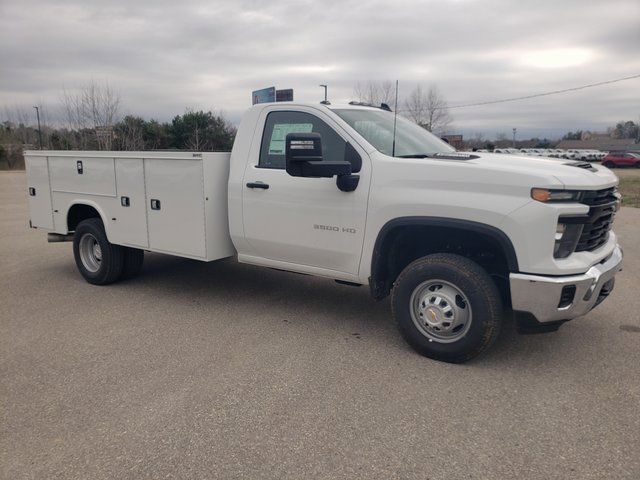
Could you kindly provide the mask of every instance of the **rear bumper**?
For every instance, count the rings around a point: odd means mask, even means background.
[[[514,273],[510,274],[510,285],[513,311],[530,313],[541,323],[572,319],[586,314],[606,297],[613,287],[613,280],[616,274],[621,268],[623,254],[620,247],[616,246],[612,254],[602,262],[591,267],[585,274],[556,277]]]

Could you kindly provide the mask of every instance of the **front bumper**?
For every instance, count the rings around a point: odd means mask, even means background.
[[[510,286],[513,311],[527,312],[533,315],[539,323],[569,320],[586,314],[609,294],[613,286],[613,280],[616,274],[621,268],[623,254],[620,247],[616,246],[612,254],[600,263],[591,267],[585,274],[556,277],[514,273],[510,274]],[[571,299],[571,293],[574,285],[575,290]]]

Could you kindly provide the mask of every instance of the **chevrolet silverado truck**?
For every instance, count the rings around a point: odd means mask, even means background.
[[[607,168],[585,162],[498,154],[458,152],[423,128],[384,109],[360,104],[339,105],[290,103],[257,104],[244,113],[231,153],[94,151],[26,151],[31,227],[47,231],[49,241],[72,241],[75,260],[81,275],[91,284],[104,285],[139,274],[145,250],[206,261],[235,256],[240,262],[332,279],[347,285],[367,285],[375,300],[391,296],[391,311],[404,338],[421,355],[448,362],[465,362],[487,349],[496,340],[504,320],[513,313],[521,329],[528,331],[553,330],[566,321],[588,313],[611,293],[623,254],[611,227],[620,203],[616,176]]]

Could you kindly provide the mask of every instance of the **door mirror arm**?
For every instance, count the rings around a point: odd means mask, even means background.
[[[344,192],[349,192],[353,191],[357,188],[359,181],[359,175],[353,174],[346,175],[338,175],[336,182],[338,189]]]

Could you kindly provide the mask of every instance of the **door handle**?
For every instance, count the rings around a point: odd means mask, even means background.
[[[250,182],[245,185],[249,188],[255,189],[253,188],[266,189],[264,190],[269,189],[269,185],[262,182]]]
[[[160,200],[156,199],[151,199],[150,204],[151,209],[154,210],[160,210],[161,208],[161,204]]]

